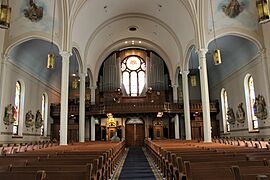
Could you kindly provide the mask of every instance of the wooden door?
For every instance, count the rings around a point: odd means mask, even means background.
[[[127,146],[143,146],[144,142],[145,133],[144,128],[144,124],[127,124],[126,127],[126,140]]]

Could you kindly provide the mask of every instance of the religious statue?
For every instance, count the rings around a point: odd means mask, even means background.
[[[14,123],[15,119],[14,118],[14,106],[11,105],[13,104],[9,104],[9,105],[5,107],[4,118],[3,120],[5,125],[9,125],[13,123]]]
[[[244,123],[245,119],[245,113],[243,107],[242,108],[243,103],[241,102],[238,106],[238,108],[236,114],[236,120],[240,123]]]
[[[42,115],[39,110],[37,110],[35,122],[35,126],[36,128],[40,128],[43,124]]]
[[[223,11],[228,17],[233,18],[234,18],[240,14],[244,9],[244,5],[243,3],[239,3],[238,0],[229,0],[228,4],[224,6],[223,7],[222,9]]]
[[[263,96],[261,95],[257,95],[259,96],[255,98],[255,102],[253,106],[254,110],[255,113],[254,113],[257,118],[262,120],[267,118],[267,113],[266,104]]]
[[[228,107],[227,116],[227,121],[231,124],[235,124],[235,116],[232,108]]]
[[[33,22],[35,21],[36,22],[42,19],[43,15],[43,7],[39,7],[35,4],[33,0],[29,0],[29,4],[28,9],[24,9],[24,13],[25,17],[29,19]]]
[[[30,109],[26,114],[26,116],[25,123],[26,127],[32,127],[34,123],[34,116],[31,111]]]

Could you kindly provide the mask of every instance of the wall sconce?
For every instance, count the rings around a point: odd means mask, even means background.
[[[258,15],[258,22],[261,24],[265,23],[269,21],[270,21],[269,12],[268,4],[268,0],[256,0],[256,4]]]
[[[4,29],[8,29],[10,26],[11,10],[11,8],[9,6],[9,1],[7,0],[5,5],[3,0],[1,1],[0,10],[0,28]]]

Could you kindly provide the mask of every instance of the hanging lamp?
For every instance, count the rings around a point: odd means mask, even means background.
[[[55,16],[55,5],[56,1],[54,0],[53,11],[53,15],[52,30],[52,39],[49,52],[47,58],[47,69],[54,69],[55,61],[55,56],[53,50],[53,42],[54,32]]]
[[[7,1],[2,0],[1,2],[0,9],[0,28],[4,29],[8,29],[10,26],[11,10],[11,8],[9,6],[9,0],[5,0]]]
[[[191,51],[191,61],[190,59],[191,63],[190,76],[190,82],[192,87],[196,87],[197,85],[197,79],[196,75],[197,73],[193,65],[193,54]]]
[[[268,0],[256,0],[256,4],[258,15],[258,22],[261,24],[265,23],[269,21],[270,21],[269,13]]]
[[[213,58],[215,66],[216,65],[218,65],[222,63],[221,54],[220,48],[219,50],[217,47],[216,36],[215,29],[214,20],[213,13],[213,9],[212,0],[210,0],[211,10],[212,25],[213,29],[214,39],[215,49],[213,53]]]

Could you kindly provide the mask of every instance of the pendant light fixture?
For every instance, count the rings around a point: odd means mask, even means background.
[[[258,22],[261,24],[265,23],[270,21],[269,13],[269,9],[268,0],[256,0],[256,4],[258,15]]]
[[[10,26],[11,10],[11,8],[9,6],[9,0],[1,0],[0,11],[0,28],[4,29],[8,29]]]
[[[195,68],[193,66],[193,54],[191,51],[191,58],[190,62],[191,60],[190,64],[191,62],[190,77],[190,82],[192,87],[196,87],[197,85],[197,77],[196,76],[197,72]]]
[[[55,60],[55,56],[53,50],[53,43],[54,33],[55,17],[55,5],[56,1],[54,0],[53,11],[53,15],[52,30],[52,39],[49,52],[47,58],[47,67],[48,69],[52,69],[54,68]]]
[[[212,0],[210,0],[211,10],[212,25],[213,29],[214,39],[215,49],[213,53],[213,56],[214,64],[217,65],[221,64],[222,60],[221,59],[221,54],[220,49],[217,48],[216,36],[215,29],[214,20],[213,13],[213,9]]]

